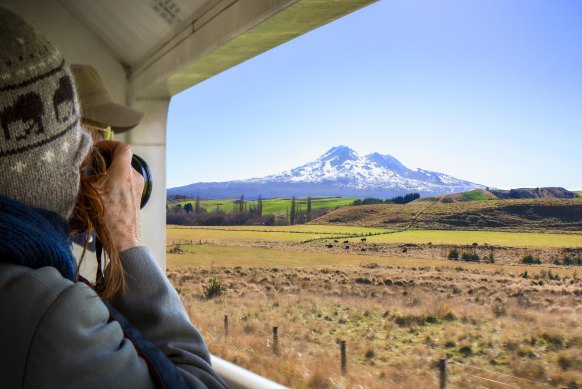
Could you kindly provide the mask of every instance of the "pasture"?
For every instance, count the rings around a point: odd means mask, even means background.
[[[300,225],[296,226],[185,227],[167,226],[168,276],[182,298],[192,321],[202,332],[212,353],[293,388],[382,388],[438,387],[438,360],[447,357],[449,387],[472,387],[573,388],[582,386],[582,330],[578,323],[582,318],[582,280],[576,267],[556,266],[547,261],[540,265],[523,265],[515,255],[527,252],[563,252],[565,245],[579,254],[582,236],[571,234],[411,230],[397,233],[377,228],[324,225]],[[495,245],[499,259],[495,264],[445,260],[448,245],[470,245],[475,243],[485,252]],[[345,341],[347,346],[346,372],[341,373],[339,341]],[[205,297],[211,282],[217,282],[224,289],[214,298]],[[278,328],[278,338],[273,337],[273,326]],[[523,247],[509,250],[507,244]],[[426,251],[413,251],[416,246]]]
[[[471,191],[462,193],[464,197],[470,200],[475,201],[491,200],[492,198],[484,194],[483,191],[479,190],[475,190]]]
[[[364,236],[369,243],[396,244],[420,244],[457,245],[461,246],[476,243],[480,245],[517,247],[527,248],[544,247],[558,248],[567,247],[582,247],[582,234],[532,233],[485,231],[408,230],[397,232],[385,229],[364,227],[329,225],[311,225],[281,226],[239,226],[217,227],[193,227],[167,226],[167,238],[169,243],[183,239],[190,239],[194,241],[221,242],[233,241],[280,242],[303,242],[315,239],[325,240],[346,239],[350,242],[358,242]]]

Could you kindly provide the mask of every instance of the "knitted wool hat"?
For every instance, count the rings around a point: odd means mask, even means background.
[[[65,218],[69,217],[73,209],[79,189],[79,168],[91,145],[91,137],[81,128],[79,106],[72,75],[60,52],[21,18],[12,12],[0,6],[0,194],[20,201],[31,206],[55,212]]]

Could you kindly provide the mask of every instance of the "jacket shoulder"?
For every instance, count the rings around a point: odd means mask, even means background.
[[[2,377],[2,387],[51,388],[121,388],[130,387],[149,388],[154,386],[147,365],[137,353],[131,341],[125,339],[121,328],[117,322],[110,320],[109,311],[94,291],[82,283],[74,283],[63,278],[57,270],[48,268],[35,270],[18,267],[1,266],[0,271],[0,317],[5,318],[12,308],[15,313],[7,320],[0,320],[0,342],[12,342],[9,347],[0,348],[0,370]],[[8,374],[7,382],[4,374]]]
[[[56,269],[51,267],[46,267],[35,269],[12,264],[0,263],[0,319],[0,342],[3,346],[0,350],[0,366],[2,366],[3,385],[7,387],[19,387],[26,368],[26,360],[37,328],[45,313],[63,291],[68,287],[73,286],[72,282],[62,277]]]

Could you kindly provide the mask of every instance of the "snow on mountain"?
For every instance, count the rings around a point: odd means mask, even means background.
[[[378,197],[385,198],[415,192],[425,195],[434,195],[461,192],[485,187],[481,185],[458,179],[447,174],[420,169],[414,170],[408,168],[392,156],[376,153],[361,155],[345,145],[332,148],[314,161],[282,173],[260,178],[219,183],[197,183],[182,187],[168,189],[168,195],[179,194],[191,196],[199,195],[203,198],[226,198],[237,197],[243,194],[248,198],[253,198],[260,194],[264,197],[313,196],[333,196]]]
[[[364,190],[386,188],[406,192],[429,192],[450,193],[481,188],[485,186],[458,179],[446,174],[420,169],[415,171],[406,167],[393,156],[374,153],[367,155],[360,155],[347,146],[336,146],[312,162],[280,174],[248,180],[248,182],[265,183],[269,182],[288,183],[318,183],[334,181],[338,187],[343,187]]]

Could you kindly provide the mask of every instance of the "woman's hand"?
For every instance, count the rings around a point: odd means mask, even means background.
[[[111,155],[111,163],[105,176],[95,184],[102,197],[104,206],[104,214],[103,221],[109,232],[113,243],[119,252],[135,247],[140,246],[140,209],[141,197],[144,185],[144,179],[131,165],[133,150],[131,146],[125,143],[113,141],[103,141],[94,146],[103,150],[104,154]]]

